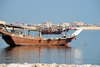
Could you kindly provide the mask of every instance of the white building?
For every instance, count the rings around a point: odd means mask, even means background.
[[[62,23],[59,25],[65,27],[66,26],[70,26],[70,24],[68,23]]]
[[[54,25],[50,22],[47,21],[42,24],[44,26],[50,27],[48,26]]]
[[[0,24],[6,24],[6,22],[4,21],[0,21]]]

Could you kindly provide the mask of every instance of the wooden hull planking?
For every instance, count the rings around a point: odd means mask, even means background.
[[[38,39],[32,39],[23,37],[19,37],[7,35],[3,35],[2,37],[5,41],[5,42],[11,46],[23,45],[27,45],[40,46],[64,46],[64,45],[68,46],[67,42],[68,43],[72,41],[71,40],[75,37],[64,39],[52,39],[54,40],[48,39],[45,40],[43,39],[44,40],[40,39],[36,40]]]

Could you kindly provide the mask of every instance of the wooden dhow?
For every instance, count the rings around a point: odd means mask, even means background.
[[[0,26],[1,26],[5,29],[0,29],[0,33],[2,34],[2,38],[3,38],[5,42],[11,46],[27,45],[36,46],[65,46],[70,47],[68,45],[75,37],[76,39],[76,36],[83,30],[81,29],[76,30],[73,34],[66,36],[64,36],[56,38],[42,38],[42,35],[40,30],[39,32],[39,36],[30,36],[30,31],[34,31],[33,30],[28,28],[28,29],[25,27],[18,26],[12,25],[0,24]],[[24,31],[26,28],[28,30],[28,34],[26,35]],[[9,33],[9,30],[7,28],[8,26],[11,30]],[[23,31],[18,31],[17,29],[21,29]]]

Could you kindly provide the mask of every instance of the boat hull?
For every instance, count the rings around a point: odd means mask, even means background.
[[[61,34],[63,32],[61,31],[50,31],[52,32],[45,31],[40,32],[43,34]]]
[[[61,39],[59,38],[60,39],[55,39],[51,40],[53,39],[48,39],[44,40],[40,39],[36,40],[38,39],[32,39],[23,37],[19,37],[7,35],[3,35],[2,37],[5,41],[5,42],[11,46],[25,45],[38,46],[66,46],[70,47],[68,45],[74,37],[70,38]]]

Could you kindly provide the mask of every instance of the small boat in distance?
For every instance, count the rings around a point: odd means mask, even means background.
[[[61,34],[63,32],[62,28],[52,27],[48,27],[50,28],[41,28],[41,34]]]
[[[2,38],[3,38],[5,42],[11,46],[19,46],[24,45],[39,46],[65,46],[70,47],[68,45],[75,37],[76,39],[76,36],[83,30],[81,29],[76,30],[73,34],[66,36],[66,35],[61,37],[55,38],[43,38],[41,33],[41,29],[39,32],[39,36],[32,36],[30,35],[30,31],[35,31],[33,30],[28,28],[28,29],[25,27],[17,26],[9,24],[0,24],[0,26],[4,27],[4,29],[0,29],[0,33],[2,34]],[[28,34],[25,33],[25,30],[29,31],[28,32]],[[7,29],[10,28],[10,30]],[[19,31],[20,30],[22,31]]]
[[[61,33],[67,31],[68,32],[70,30],[78,30],[76,28],[72,27],[64,27],[58,26],[52,27],[53,26],[49,27],[40,27],[41,31],[41,34],[63,34]],[[38,26],[38,28],[39,28],[39,27]]]

